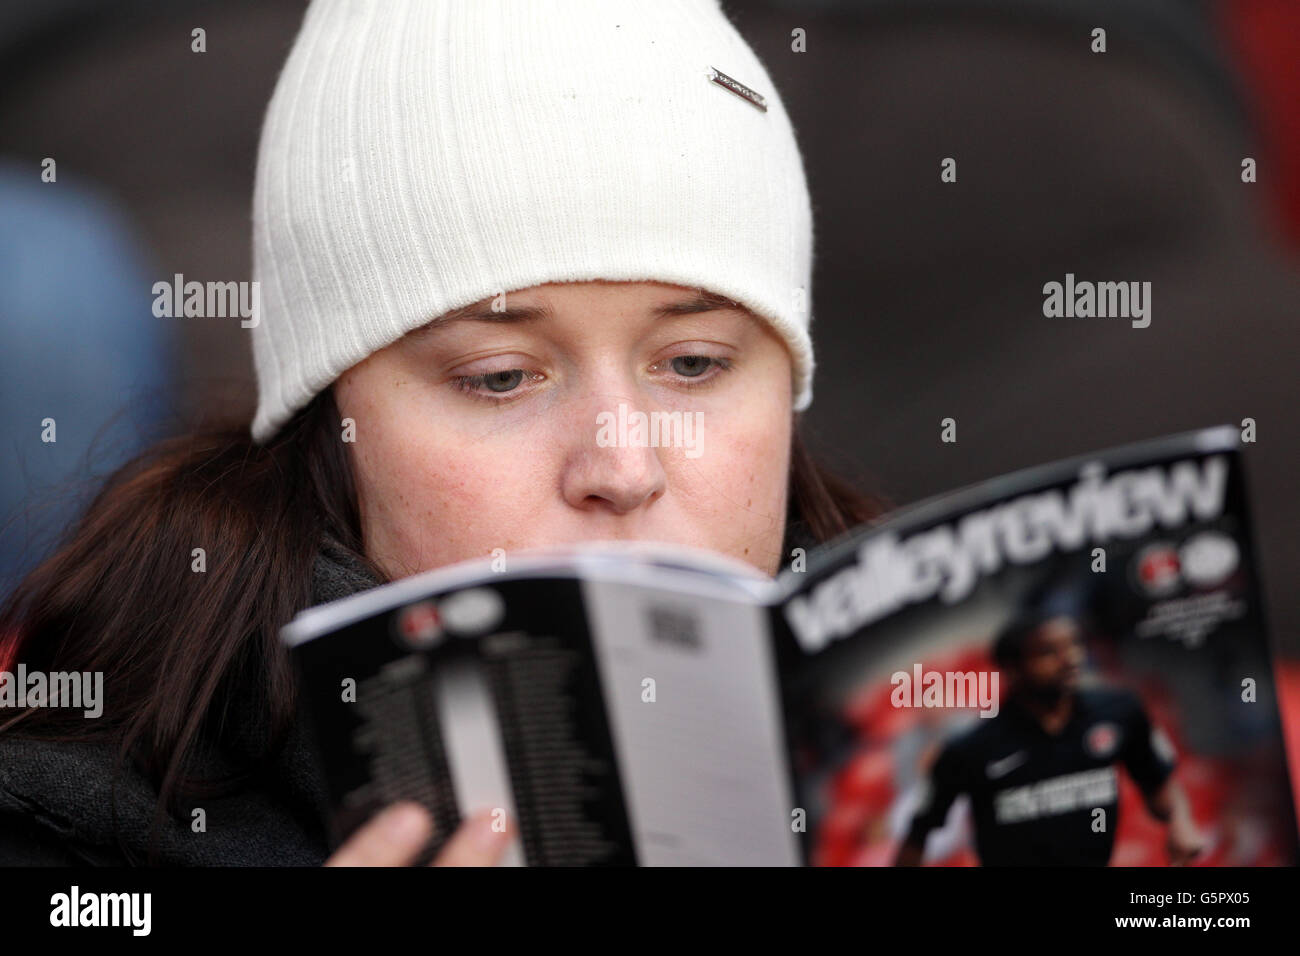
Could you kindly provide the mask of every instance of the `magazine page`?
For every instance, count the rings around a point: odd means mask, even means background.
[[[798,838],[789,824],[792,799],[768,609],[745,596],[703,592],[697,574],[659,569],[652,580],[633,582],[589,577],[583,587],[639,862],[644,865],[797,865],[800,861]]]
[[[512,560],[507,574],[479,561],[405,580],[302,613],[284,632],[300,668],[307,710],[334,791],[336,837],[340,839],[383,806],[403,798],[422,802],[436,819],[433,853],[466,814],[489,808],[516,827],[521,838],[508,863],[535,865],[795,863],[799,848],[786,822],[791,799],[767,611],[775,588],[772,582],[722,557],[641,544],[585,547]]]
[[[634,863],[622,793],[577,580],[522,577],[432,594],[377,612],[310,640],[302,637],[293,645],[306,710],[332,790],[336,843],[384,806],[405,798],[420,802],[430,811],[436,826],[429,853],[434,855],[465,815],[487,809],[519,833],[505,864],[580,865]]]
[[[1296,832],[1237,434],[1225,427],[1144,443],[1007,476],[913,508],[817,554],[807,571],[783,576],[788,595],[775,616],[796,800],[807,816],[804,853],[816,865],[1041,865],[1288,864],[1296,861]]]

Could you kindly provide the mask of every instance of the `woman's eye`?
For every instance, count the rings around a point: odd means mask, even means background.
[[[712,361],[708,356],[693,355],[675,357],[671,362],[672,368],[676,373],[685,377],[696,377],[706,372]]]
[[[718,357],[701,355],[682,355],[673,358],[667,363],[673,375],[677,376],[676,381],[679,385],[692,387],[701,386],[714,380],[720,375],[730,370],[732,366],[732,360]],[[661,367],[657,364],[653,368],[657,370]]]
[[[453,381],[457,388],[467,393],[483,395],[484,391],[497,394],[509,393],[517,389],[528,374],[524,369],[509,369],[495,372],[466,376],[456,376]]]
[[[524,373],[523,369],[512,369],[483,375],[483,384],[490,390],[494,392],[508,392],[517,387],[523,379]]]

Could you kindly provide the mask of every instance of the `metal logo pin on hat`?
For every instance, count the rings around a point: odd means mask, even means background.
[[[710,80],[720,86],[734,93],[764,112],[768,111],[765,98],[760,94],[731,77],[710,66]]]

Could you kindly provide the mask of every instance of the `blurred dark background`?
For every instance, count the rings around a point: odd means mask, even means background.
[[[851,478],[901,504],[1019,467],[1179,430],[1255,418],[1259,442],[1246,446],[1271,617],[1281,644],[1300,654],[1300,502],[1294,489],[1300,420],[1293,406],[1300,336],[1300,5],[1292,0],[805,0],[726,0],[723,6],[765,62],[796,124],[813,195],[817,243],[813,328],[819,366],[806,430],[816,451]],[[124,2],[7,0],[0,12],[0,294],[4,471],[0,489],[0,569],[5,587],[37,557],[96,479],[143,442],[214,410],[251,416],[255,394],[247,333],[235,319],[154,319],[150,286],[177,273],[205,282],[250,279],[250,202],[258,133],[269,96],[304,9],[302,0]],[[1152,282],[1152,325],[1142,330],[1116,319],[1044,319],[1042,286],[1070,272],[1080,279]],[[58,420],[58,452],[34,439],[46,414]],[[57,160],[58,189],[39,179],[44,157]],[[957,419],[958,443],[940,442],[942,418]],[[944,157],[957,160],[957,183],[939,181]],[[1242,158],[1256,159],[1258,182],[1242,183]],[[1093,28],[1106,29],[1106,53],[1091,52]],[[206,30],[206,53],[191,52],[193,28]],[[806,31],[806,53],[791,50],[794,29]]]

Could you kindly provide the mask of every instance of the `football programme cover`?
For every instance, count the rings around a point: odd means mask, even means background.
[[[521,840],[510,861],[519,864],[972,865],[1278,865],[1296,860],[1296,827],[1236,432],[1218,428],[1146,442],[1008,475],[903,510],[793,560],[774,583],[707,554],[645,546],[591,546],[439,570],[303,613],[284,632],[294,649],[336,803],[335,834],[340,840],[379,807],[403,797],[421,801],[438,822],[431,854],[467,813],[487,807],[519,823]]]

